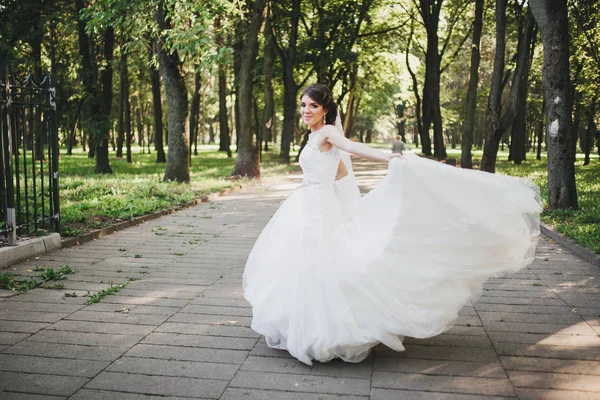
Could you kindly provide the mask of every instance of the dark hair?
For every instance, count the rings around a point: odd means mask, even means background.
[[[338,114],[337,105],[333,100],[333,96],[331,91],[326,85],[317,83],[307,86],[302,92],[301,97],[307,95],[316,102],[324,108],[327,112],[325,119],[325,124],[335,125],[335,121]]]

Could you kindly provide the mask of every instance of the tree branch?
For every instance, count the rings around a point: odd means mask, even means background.
[[[374,36],[383,34],[391,32],[403,27],[405,25],[409,22],[410,18],[409,18],[401,24],[396,26],[385,29],[378,31],[371,32],[365,33],[358,35],[358,38],[362,38],[370,36]]]

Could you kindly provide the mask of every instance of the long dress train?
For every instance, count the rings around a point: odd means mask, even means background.
[[[408,153],[403,160],[395,159],[389,162],[388,173],[378,186],[359,200],[344,208],[333,187],[340,155],[337,147],[322,153],[317,146],[320,132],[313,132],[299,159],[304,175],[302,186],[283,203],[262,232],[248,258],[243,276],[244,294],[253,311],[252,329],[265,336],[268,346],[285,350],[304,363],[311,364],[311,360],[327,361],[337,357],[356,363],[367,357],[371,348],[381,343],[401,352],[403,336],[425,338],[440,334],[451,327],[465,303],[480,294],[485,279],[522,268],[532,262],[539,232],[539,215],[541,208],[538,187],[528,180],[452,167]]]

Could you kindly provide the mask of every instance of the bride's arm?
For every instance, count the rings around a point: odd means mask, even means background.
[[[391,158],[400,157],[400,154],[396,153],[385,153],[358,142],[353,142],[345,137],[333,126],[330,125],[323,128],[323,137],[332,145],[349,153],[362,156],[371,159],[379,161],[389,161]]]

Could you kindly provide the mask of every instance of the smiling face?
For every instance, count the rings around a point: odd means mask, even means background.
[[[323,106],[317,103],[317,102],[307,95],[303,95],[301,99],[301,112],[304,123],[310,127],[311,131],[315,131],[321,128],[324,124],[324,117],[327,113],[327,110],[323,108]]]

